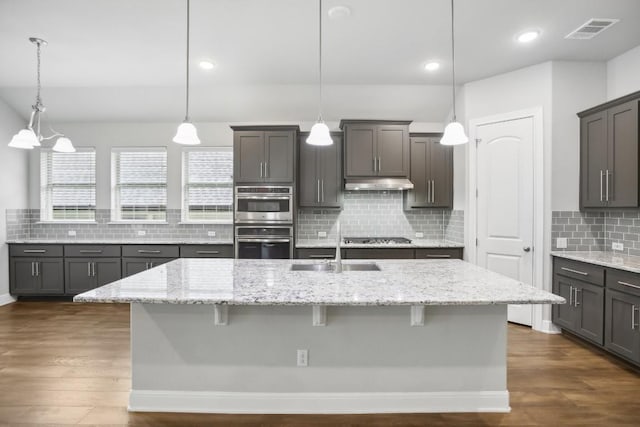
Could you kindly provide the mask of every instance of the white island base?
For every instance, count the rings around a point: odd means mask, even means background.
[[[510,411],[506,367],[507,305],[434,305],[424,307],[424,319],[421,308],[406,306],[330,306],[316,310],[315,323],[326,326],[314,326],[313,306],[231,306],[131,303],[132,386],[129,404],[130,411],[223,413],[347,413],[506,412]],[[308,367],[297,367],[297,352],[300,348],[308,350]]]

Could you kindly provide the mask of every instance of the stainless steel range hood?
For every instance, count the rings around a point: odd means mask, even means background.
[[[414,188],[414,184],[406,178],[367,178],[363,179],[345,179],[345,190],[409,190]]]

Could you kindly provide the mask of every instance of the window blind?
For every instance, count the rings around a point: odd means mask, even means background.
[[[41,150],[41,219],[45,221],[94,221],[96,208],[96,157],[94,148],[84,148],[72,153],[62,153],[45,150]]]
[[[233,154],[231,149],[226,147],[208,149],[190,150],[183,152],[183,220],[194,222],[205,221],[232,220],[233,198]]]
[[[142,149],[118,149],[113,151],[113,168],[112,172],[114,178],[113,212],[115,220],[132,221],[166,221],[167,189],[167,156],[166,149],[157,148],[148,150]]]

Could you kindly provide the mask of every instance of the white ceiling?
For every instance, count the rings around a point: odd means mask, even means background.
[[[61,121],[179,121],[184,114],[185,0],[0,0],[0,97],[26,117],[35,94],[35,47],[26,40],[32,35],[49,41],[43,52],[43,97],[51,119]],[[317,0],[191,0],[192,117],[197,121],[313,120],[317,112]],[[326,87],[325,119],[364,117],[442,121],[450,108],[450,0],[324,0],[324,11],[336,5],[347,5],[353,13],[346,20],[330,20],[325,13],[323,67]],[[456,62],[459,84],[549,60],[604,61],[640,44],[640,0],[456,0]],[[564,36],[590,18],[619,18],[620,22],[591,41],[565,40]],[[513,36],[528,27],[542,30],[540,39],[528,46],[517,45]],[[202,58],[210,58],[218,65],[214,71],[204,72],[195,65]],[[430,59],[440,60],[443,65],[437,73],[427,73],[421,68]]]

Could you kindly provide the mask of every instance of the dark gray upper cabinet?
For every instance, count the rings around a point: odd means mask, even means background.
[[[300,207],[342,208],[342,133],[332,131],[331,136],[334,143],[329,146],[313,146],[305,143],[308,133],[300,133],[299,146],[299,178],[297,183],[298,195],[298,203]]]
[[[640,187],[639,182],[640,176],[638,168],[639,157],[638,146],[638,103],[640,99],[640,91],[579,113],[580,121],[580,142],[581,146],[580,159],[580,208],[589,208],[614,207],[619,208],[638,207],[640,202],[638,194]]]
[[[428,134],[412,134],[410,140],[410,179],[414,185],[414,189],[403,193],[405,209],[416,208],[431,208],[435,207],[446,208],[453,208],[453,147],[440,145],[441,134]]]
[[[298,126],[232,126],[234,133],[234,182],[239,183],[293,183],[295,167],[295,147],[299,130]]]
[[[410,163],[409,127],[410,121],[385,121],[363,120],[342,120],[339,127],[344,130],[345,162],[344,177],[409,177]]]

